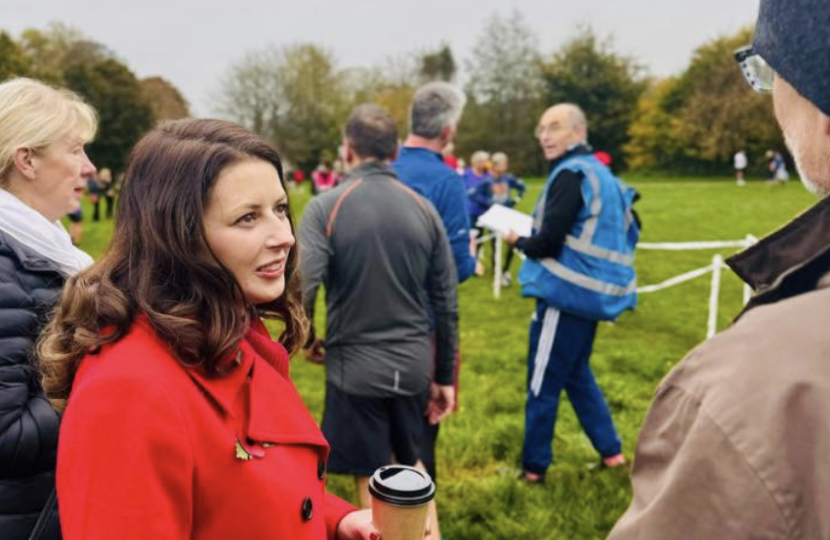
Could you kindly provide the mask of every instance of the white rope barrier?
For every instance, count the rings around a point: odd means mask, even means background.
[[[681,274],[659,284],[642,287],[638,288],[637,293],[648,293],[658,291],[701,276],[712,271],[709,302],[709,311],[707,323],[707,339],[713,337],[717,331],[718,306],[722,272],[722,268],[729,268],[725,265],[723,257],[719,254],[715,254],[709,266]],[[747,235],[744,240],[730,241],[659,243],[639,243],[637,249],[665,250],[671,251],[735,248],[744,249],[756,243],[757,239],[751,235]],[[749,302],[752,292],[750,287],[745,284],[743,288],[743,304],[745,305]]]
[[[500,296],[500,291],[502,279],[502,261],[503,241],[503,237],[500,233],[496,232],[494,234],[496,239],[494,249],[494,286],[493,284],[494,292],[494,296],[497,300]]]
[[[639,243],[637,243],[637,249],[656,250],[666,250],[674,251],[695,250],[719,249],[730,248],[743,248],[747,247],[747,240],[740,240],[736,241],[714,241],[692,242]]]
[[[658,291],[701,276],[712,271],[709,302],[709,311],[707,323],[707,339],[713,337],[717,331],[718,305],[721,281],[722,269],[727,267],[721,254],[715,254],[709,266],[681,274],[658,284],[641,287],[637,289],[637,293],[648,293]],[[665,250],[670,251],[739,248],[744,249],[756,243],[758,239],[748,234],[744,240],[733,241],[659,243],[639,243],[637,249]],[[743,305],[747,304],[751,297],[751,288],[745,284],[743,288]]]
[[[712,272],[709,302],[709,313],[707,323],[707,339],[713,337],[717,330],[718,302],[723,268],[728,268],[720,254],[715,254],[710,265],[684,273],[666,280],[660,283],[637,288],[637,293],[646,294],[666,289]],[[636,249],[674,251],[737,248],[744,249],[756,243],[757,239],[752,235],[747,235],[744,240],[724,241],[639,243]],[[499,299],[502,279],[501,262],[503,248],[502,244],[503,240],[502,235],[495,231],[476,240],[480,244],[495,237],[495,262],[493,288],[494,298]],[[749,302],[752,292],[751,288],[745,284],[743,288],[743,305]],[[520,259],[526,258],[522,253],[518,252]]]
[[[674,277],[661,283],[637,288],[637,294],[656,292],[696,278],[714,270],[713,264],[709,266],[691,271]]]

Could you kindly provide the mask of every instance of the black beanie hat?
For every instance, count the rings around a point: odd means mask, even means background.
[[[754,49],[776,72],[802,95],[830,117],[830,0],[761,0],[753,44]]]

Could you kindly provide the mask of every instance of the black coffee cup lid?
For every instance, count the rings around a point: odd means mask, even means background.
[[[416,506],[424,504],[432,500],[435,494],[435,485],[428,474],[412,467],[400,465],[391,465],[379,468],[372,476],[369,482],[369,490],[372,496],[384,502],[399,506]]]

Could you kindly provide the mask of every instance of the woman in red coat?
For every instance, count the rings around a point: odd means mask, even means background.
[[[306,326],[298,294],[293,227],[278,154],[254,134],[234,124],[212,120],[187,120],[163,125],[147,135],[134,150],[121,194],[112,244],[100,261],[68,282],[65,293],[39,347],[45,388],[58,406],[66,405],[58,449],[57,492],[65,540],[126,539],[377,539],[369,511],[359,511],[325,491],[328,445],[288,377],[288,354],[303,342]],[[283,330],[279,343],[271,339],[260,318],[280,320]]]

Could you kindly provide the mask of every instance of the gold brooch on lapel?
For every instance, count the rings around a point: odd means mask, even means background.
[[[254,457],[261,458],[265,456],[265,453],[263,449],[266,446],[259,447],[254,444],[246,444],[242,442],[239,436],[236,437],[235,453],[235,457],[240,460],[247,461]]]

